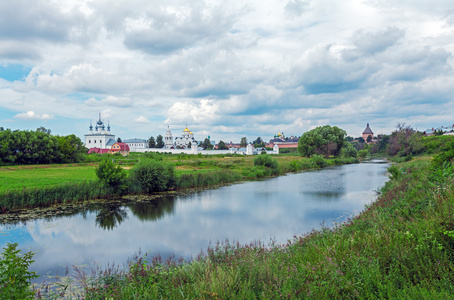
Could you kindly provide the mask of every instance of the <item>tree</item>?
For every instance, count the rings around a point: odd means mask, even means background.
[[[156,139],[156,148],[164,148],[165,144],[164,144],[162,135],[158,135]]]
[[[210,139],[206,138],[205,139],[202,143],[201,147],[206,150],[211,150],[213,149],[213,145],[211,143]]]
[[[123,189],[125,181],[127,175],[124,169],[119,166],[114,164],[112,160],[108,158],[104,158],[98,165],[95,171],[98,178],[102,182],[108,186],[113,188],[114,190]]]
[[[423,149],[422,138],[422,134],[417,132],[410,125],[406,126],[405,123],[398,123],[396,126],[397,130],[393,132],[390,137],[387,149],[388,154],[392,156],[397,155],[402,156],[406,156],[410,154],[416,154],[420,153]]]
[[[338,156],[342,147],[344,144],[344,140],[346,135],[345,131],[335,126],[326,125],[324,126],[318,127],[307,132],[305,132],[299,140],[298,145],[298,150],[301,155],[309,157],[314,154],[321,155],[328,157],[331,155]]]
[[[220,140],[218,144],[218,148],[216,149],[221,150],[228,150],[228,147],[226,145],[224,141]]]
[[[152,135],[149,139],[148,143],[148,147],[151,148],[155,148],[156,146],[156,144],[155,140],[153,136]]]
[[[240,147],[246,147],[247,145],[247,139],[246,137],[242,137],[240,143]]]
[[[192,148],[192,144],[193,143],[189,142],[187,148]]]
[[[42,132],[46,133],[50,135],[51,134],[51,130],[49,129],[44,128],[46,127],[41,126],[35,131]]]
[[[358,143],[365,143],[365,141],[363,137],[359,137],[358,139]]]
[[[366,141],[368,143],[370,143],[372,140],[372,136],[370,135],[368,135]]]
[[[123,142],[122,141],[122,140],[119,136],[117,139],[118,144],[119,143]]]

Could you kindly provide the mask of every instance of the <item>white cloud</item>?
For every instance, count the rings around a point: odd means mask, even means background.
[[[44,106],[48,115],[74,123],[73,127],[64,129],[82,136],[87,128],[77,125],[97,118],[100,110],[106,120],[110,120],[113,132],[123,138],[164,134],[167,123],[174,129],[191,123],[195,133],[209,132],[220,139],[237,140],[243,136],[270,138],[280,129],[300,135],[309,128],[325,122],[338,124],[355,133],[362,131],[366,122],[375,123],[384,130],[396,124],[421,116],[422,126],[446,115],[439,108],[439,102],[448,107],[453,106],[454,92],[449,83],[453,81],[454,21],[451,1],[441,0],[435,5],[425,0],[385,1],[278,0],[212,1],[155,0],[132,0],[34,1],[31,5],[25,0],[0,3],[0,38],[0,66],[15,64],[31,66],[32,70],[24,82],[4,83],[0,87],[0,107],[13,128],[29,129],[23,112],[40,112]],[[60,124],[51,117],[46,125],[58,134]]]
[[[38,114],[33,111],[29,111],[25,113],[21,113],[14,116],[15,118],[27,120],[50,120],[55,118],[51,115],[47,114]]]
[[[149,124],[150,122],[147,118],[143,116],[139,116],[139,117],[135,119],[135,122],[141,124]]]

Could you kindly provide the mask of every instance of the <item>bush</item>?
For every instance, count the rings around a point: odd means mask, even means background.
[[[310,159],[316,167],[322,168],[327,166],[329,165],[328,163],[322,156],[318,155],[312,155]]]
[[[29,272],[28,267],[35,261],[31,259],[35,255],[31,252],[26,253],[22,256],[20,256],[20,250],[16,249],[19,244],[15,243],[12,244],[8,243],[0,257],[0,299],[30,299],[34,298],[34,292],[30,288],[31,283],[30,280],[40,277],[34,273],[36,272]]]
[[[262,166],[273,169],[278,169],[278,161],[270,156],[261,154],[254,159],[254,166]]]
[[[125,180],[127,175],[124,169],[119,166],[117,166],[113,163],[111,159],[105,157],[98,165],[96,169],[96,174],[100,181],[117,191],[125,189]]]
[[[176,183],[175,168],[173,164],[161,161],[149,160],[142,160],[132,169],[130,174],[132,182],[132,184],[136,184],[140,186],[140,190],[145,193],[149,193],[166,191],[174,187]]]

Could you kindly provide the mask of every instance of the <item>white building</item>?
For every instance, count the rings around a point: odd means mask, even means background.
[[[101,114],[99,114],[99,119],[96,124],[94,132],[93,127],[90,120],[89,133],[85,135],[85,146],[90,149],[91,148],[110,149],[115,142],[115,135],[112,135],[110,131],[110,127],[109,123],[106,131],[104,124],[101,120]]]
[[[140,139],[134,138],[136,139],[130,139],[122,141],[129,146],[130,152],[139,152],[136,150],[140,149],[144,149],[148,148],[148,141],[144,139]]]
[[[165,142],[165,148],[167,149],[171,149],[173,145],[173,139],[172,134],[170,130],[169,125],[168,128],[165,134],[165,138],[164,136]]]
[[[186,127],[183,131],[183,133],[181,137],[175,137],[173,145],[167,143],[168,140],[166,140],[166,147],[167,149],[177,148],[184,149],[188,148],[189,143],[191,143],[191,146],[197,144],[197,142],[194,138],[194,136],[192,132]],[[166,133],[166,137],[170,136],[171,138],[172,136],[169,127]],[[167,148],[167,146],[171,147]]]

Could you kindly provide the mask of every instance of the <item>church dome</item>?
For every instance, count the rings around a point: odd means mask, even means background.
[[[190,132],[190,131],[187,127],[182,131],[185,132]]]

